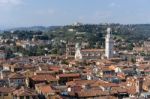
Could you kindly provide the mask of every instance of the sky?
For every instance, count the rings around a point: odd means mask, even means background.
[[[47,26],[60,25],[64,25],[71,24],[75,22],[88,23],[94,24],[105,23],[111,23],[132,24],[145,24],[150,23],[150,0],[0,0],[0,27],[4,28],[5,27],[18,27],[39,26]]]

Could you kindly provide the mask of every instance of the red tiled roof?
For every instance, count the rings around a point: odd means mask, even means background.
[[[9,77],[11,79],[24,79],[26,77],[22,74],[18,73],[12,73],[14,74],[10,74]]]
[[[96,90],[90,89],[92,90],[84,90],[77,92],[70,92],[69,94],[70,96],[74,96],[78,95],[78,97],[90,97],[103,96],[108,96],[110,94],[107,92],[105,92],[101,90]]]
[[[57,80],[54,76],[50,75],[35,75],[31,77],[32,80],[37,81],[57,81]]]
[[[52,66],[48,68],[50,69],[48,70],[53,71],[59,71],[60,69],[60,67],[53,66],[52,68]]]
[[[44,85],[46,86],[42,86],[39,88],[43,94],[54,93],[56,92],[49,86],[51,85]]]
[[[57,76],[62,77],[80,77],[80,74],[76,73],[77,74],[60,74]]]
[[[84,85],[88,85],[95,86],[105,85],[107,82],[100,80],[73,80],[75,81],[71,81],[66,83],[67,85],[68,86],[82,85],[80,86]]]
[[[19,89],[14,91],[13,94],[17,96],[37,96],[37,94],[34,90],[27,88],[22,87],[22,88]]]
[[[129,94],[135,95],[136,93],[136,87],[134,86],[129,86],[131,87],[127,87],[127,90]]]
[[[116,87],[112,87],[111,89],[111,93],[115,94],[116,93],[128,93],[128,90],[126,88]]]
[[[99,86],[108,87],[118,87],[120,85],[113,83],[104,83]]]
[[[0,93],[10,93],[14,91],[15,89],[16,88],[8,87],[0,87]]]

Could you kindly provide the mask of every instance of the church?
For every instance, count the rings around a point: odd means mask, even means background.
[[[114,43],[111,31],[111,28],[107,28],[107,34],[105,38],[105,49],[81,49],[78,43],[76,44],[75,51],[75,59],[76,61],[85,60],[94,60],[101,59],[103,57],[108,59],[113,58],[114,53],[113,49]]]

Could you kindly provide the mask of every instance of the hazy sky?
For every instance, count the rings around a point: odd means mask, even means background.
[[[0,27],[15,27],[41,25],[47,26],[54,25],[58,25],[71,24],[77,21],[85,23],[113,23],[111,22],[128,24],[133,23],[150,23],[150,0],[0,0]]]

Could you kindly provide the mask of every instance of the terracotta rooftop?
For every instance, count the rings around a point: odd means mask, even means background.
[[[129,86],[131,87],[127,87],[127,89],[128,93],[133,95],[137,94],[136,91],[136,87],[134,86]]]
[[[50,69],[48,70],[58,72],[61,68],[57,66],[58,67],[54,66],[52,66],[48,68]]]
[[[44,94],[51,94],[56,92],[50,87],[52,86],[49,85],[43,85],[45,86],[40,86],[39,90]]]
[[[32,80],[37,81],[57,81],[57,80],[54,76],[50,75],[35,75],[31,77]]]
[[[10,79],[24,79],[26,77],[22,74],[18,73],[13,73],[8,76]]]
[[[90,85],[91,87],[98,86],[104,86],[102,87],[109,86],[114,87],[119,86],[117,84],[109,83],[102,80],[75,80],[73,81],[67,82],[66,84],[67,86],[71,86],[80,85],[80,86],[85,85]]]
[[[13,94],[17,96],[37,96],[37,94],[34,90],[27,88],[22,87],[19,89],[14,91]]]
[[[92,84],[96,82],[96,80],[76,80],[68,82],[65,84],[69,86],[79,85]]]
[[[59,74],[58,77],[80,77],[80,74],[76,73],[73,73],[69,74]]]
[[[95,90],[91,89],[93,90],[84,90],[77,92],[69,92],[70,97],[71,96],[75,96],[78,95],[78,97],[90,97],[103,96],[108,96],[109,94],[110,93],[100,90]]]
[[[112,87],[111,89],[111,93],[115,94],[116,92],[116,94],[119,93],[128,93],[128,90],[126,88],[122,88],[118,86],[119,87]]]
[[[0,87],[0,93],[12,93],[15,89],[16,88],[10,87]]]

